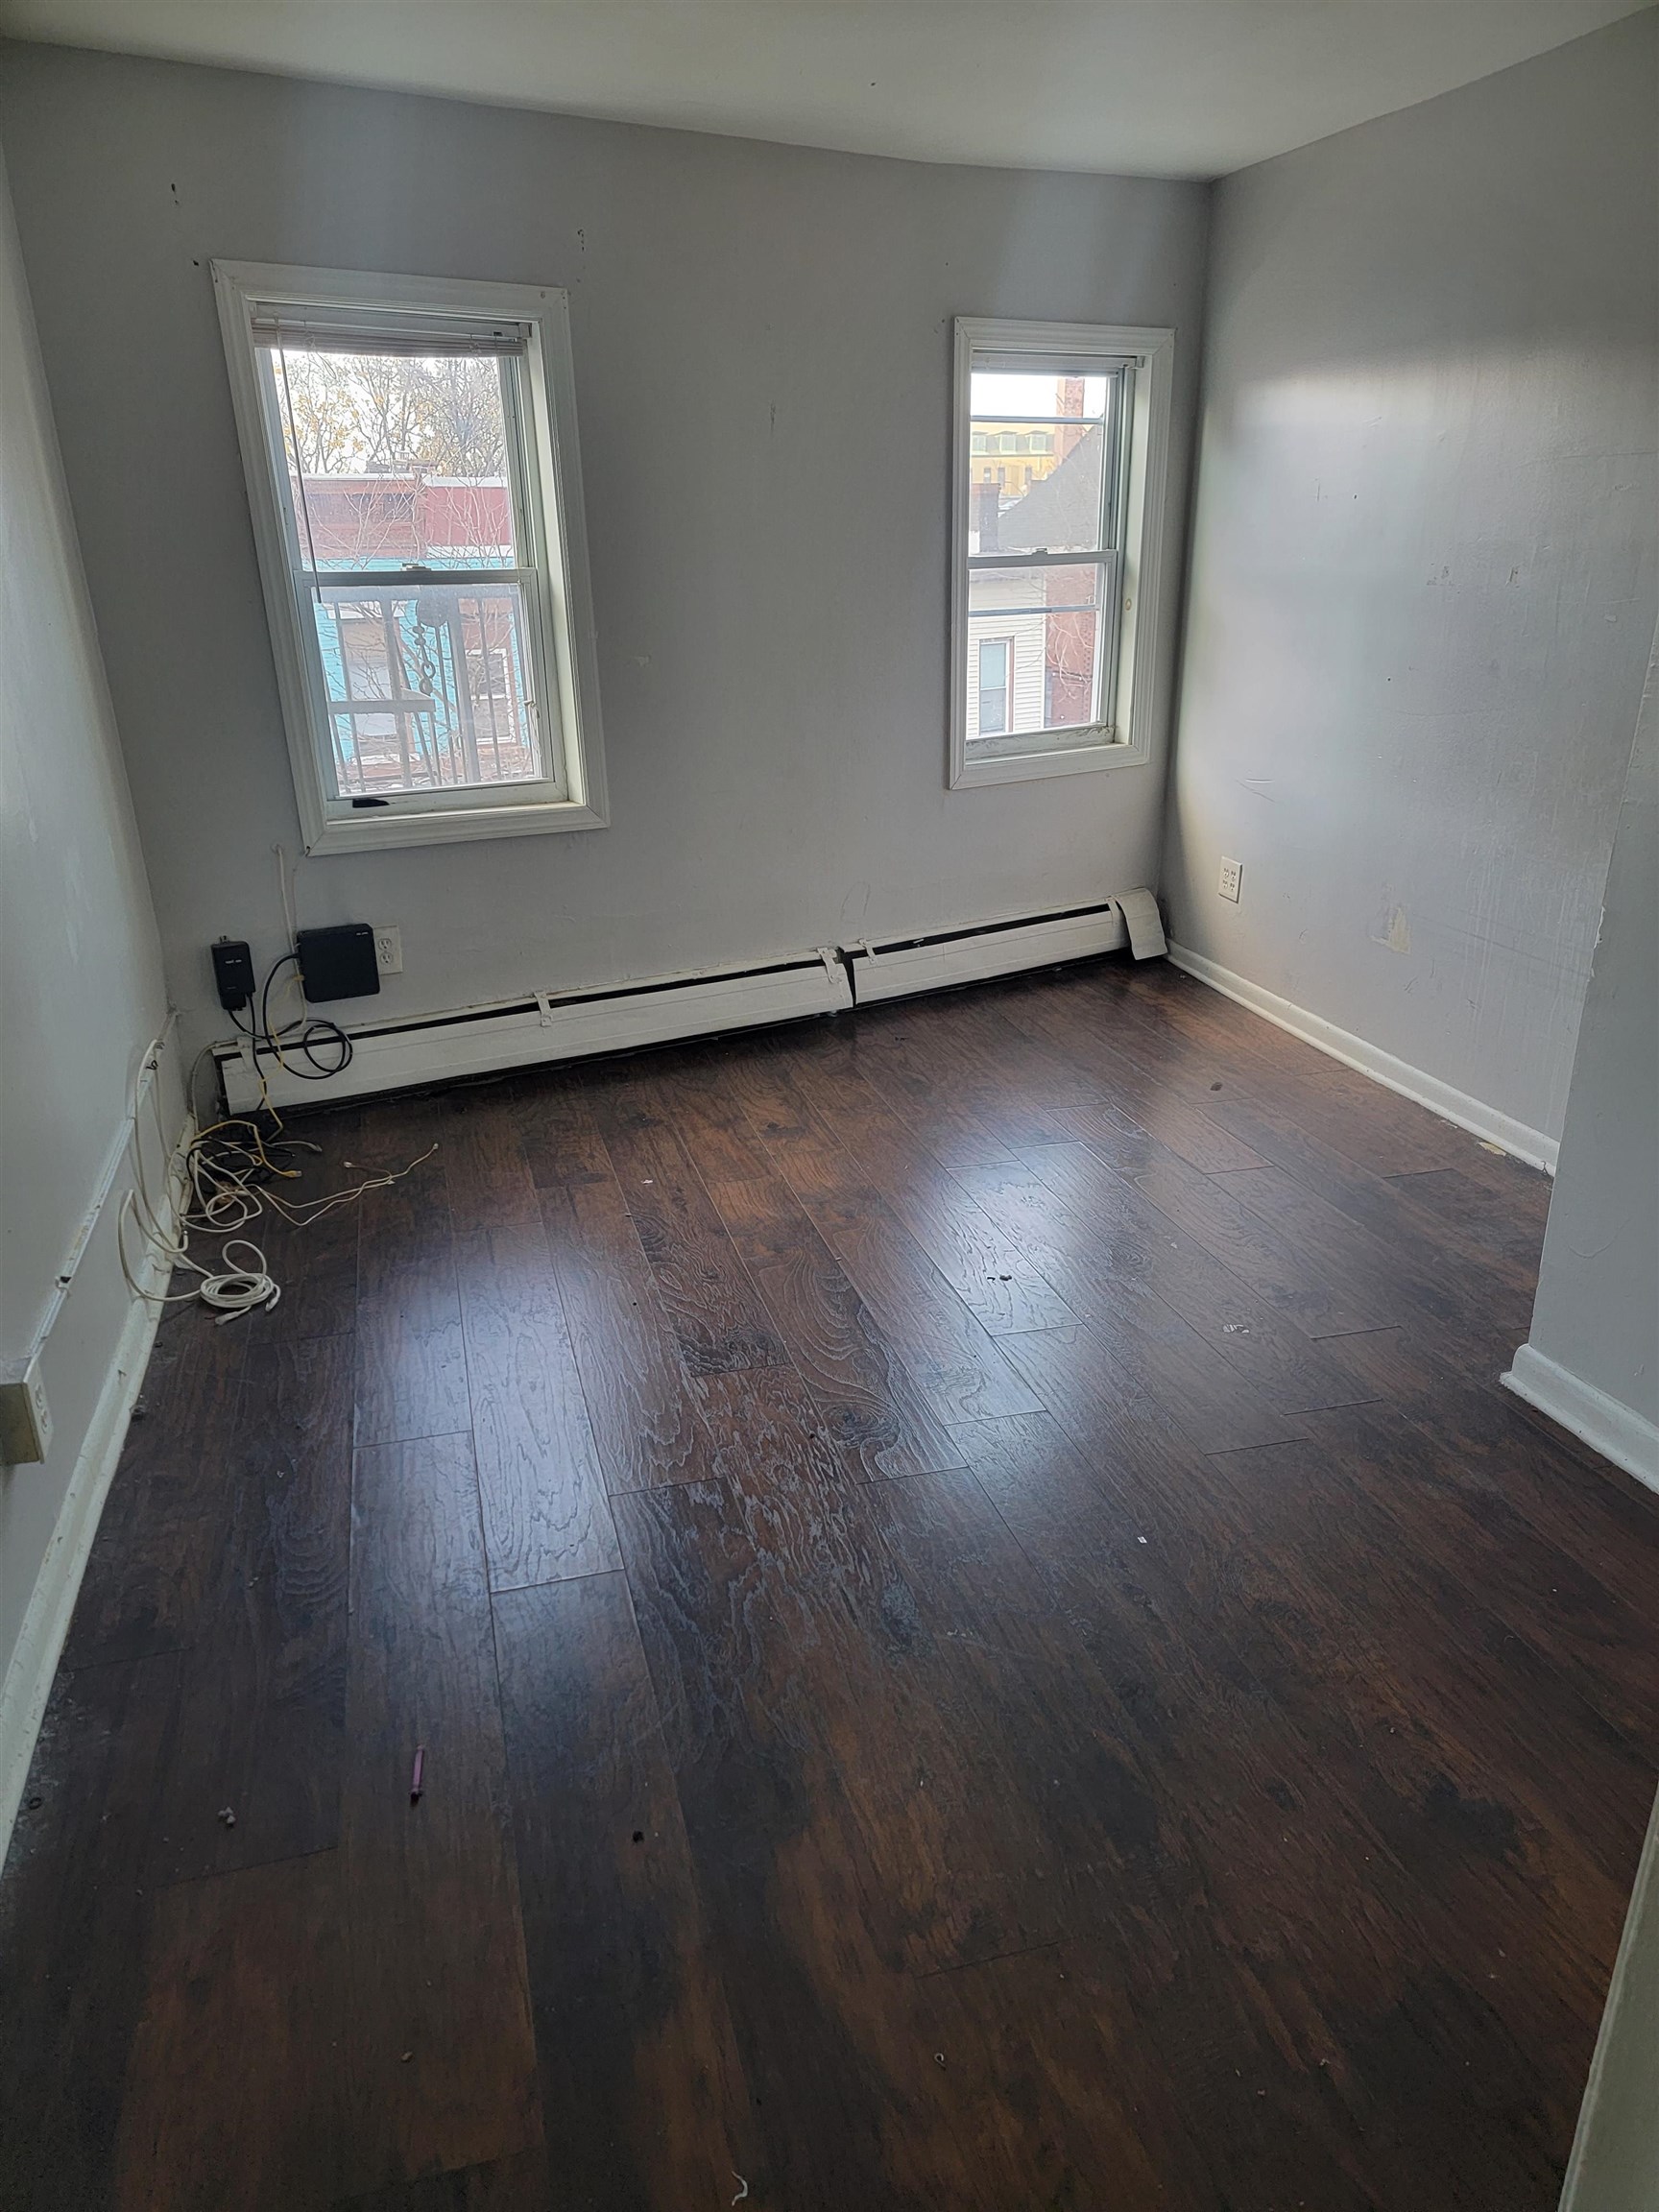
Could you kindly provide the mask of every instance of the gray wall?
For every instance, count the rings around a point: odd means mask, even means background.
[[[1650,667],[1606,879],[1600,933],[1577,1044],[1555,1190],[1552,1197],[1529,1339],[1533,1351],[1647,1422],[1659,1445],[1659,671]]]
[[[1593,1416],[1598,1440],[1617,1445],[1623,1462],[1659,1485],[1659,645],[1655,640],[1607,877],[1601,926],[1579,1036],[1528,1347],[1517,1356],[1513,1377],[1519,1390],[1549,1412],[1575,1414],[1572,1382],[1586,1383],[1636,1417],[1627,1423]],[[1657,1806],[1642,1858],[1581,2112],[1560,2212],[1652,2212],[1659,2171],[1659,2095],[1655,2095],[1655,2056],[1659,2050],[1659,1812]]]
[[[436,1009],[540,988],[764,958],[820,943],[1081,902],[1154,878],[1161,834],[1164,748],[1148,766],[969,792],[945,790],[950,319],[963,313],[1171,325],[1178,330],[1173,496],[1181,513],[1196,366],[1208,195],[1202,186],[910,165],[63,50],[6,48],[0,111],[70,484],[156,894],[171,987],[196,1036],[223,1032],[204,948],[221,931],[252,937],[262,959],[281,949],[274,845],[299,836],[206,264],[214,256],[557,283],[570,288],[612,812],[609,830],[309,861],[300,868],[300,920],[399,923],[406,968],[375,1011]]]
[[[1655,2054],[1659,2052],[1659,1804],[1651,1817],[1593,2060],[1559,2212],[1653,2212],[1659,2170],[1659,2096],[1655,2096]]]
[[[1559,1135],[1579,1015],[1659,589],[1659,482],[1656,478],[1656,320],[1659,316],[1659,16],[1649,11],[1511,70],[1227,179],[1216,197],[1188,637],[1165,884],[1179,942],[1547,1136]],[[1221,855],[1244,861],[1243,899],[1236,909],[1215,895]]]
[[[118,1142],[141,1055],[166,1016],[158,944],[72,530],[3,168],[0,172],[0,1361],[25,1358]],[[0,1850],[10,1816],[12,1767],[34,1683],[11,1666],[93,1414],[132,1307],[112,1246],[117,1185],[48,1346],[43,1366],[56,1434],[46,1462],[0,1470]]]

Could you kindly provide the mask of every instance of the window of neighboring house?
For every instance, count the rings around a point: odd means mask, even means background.
[[[993,735],[1008,731],[1013,651],[1012,639],[981,637],[977,646],[977,692],[970,707],[976,734]]]
[[[307,851],[323,853],[601,826],[606,818],[565,296],[550,290],[215,263],[214,270],[282,705]]]
[[[1173,335],[1170,331],[962,320],[956,325],[950,783],[959,787],[1146,760],[1159,716],[1157,617]],[[972,482],[974,451],[1010,449],[1016,437],[1045,464],[998,473],[997,486]],[[999,688],[987,667],[1006,670]]]

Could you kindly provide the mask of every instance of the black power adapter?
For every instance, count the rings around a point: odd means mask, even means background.
[[[221,1007],[234,1014],[252,999],[255,988],[254,974],[250,947],[247,942],[221,939],[209,947],[214,970],[217,992]]]
[[[298,930],[294,940],[305,1000],[313,1002],[379,994],[380,986],[373,929],[371,925],[361,923]]]

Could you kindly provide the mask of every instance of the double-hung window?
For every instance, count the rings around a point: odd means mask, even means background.
[[[1173,340],[1169,331],[962,319],[956,325],[952,581],[951,785],[1014,781],[1147,759],[1158,711],[1156,623]]]
[[[314,854],[599,826],[606,821],[566,306],[560,291],[221,263],[214,270],[282,706],[306,848]]]

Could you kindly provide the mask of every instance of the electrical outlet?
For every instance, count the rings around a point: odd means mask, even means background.
[[[397,926],[376,926],[373,933],[376,967],[381,974],[399,974],[403,969],[400,930]]]
[[[37,1353],[23,1367],[12,1369],[0,1384],[0,1464],[14,1466],[45,1460],[50,1447],[53,1427]]]
[[[1239,902],[1240,896],[1242,866],[1240,861],[1223,857],[1220,863],[1218,885],[1218,896],[1235,903]]]

